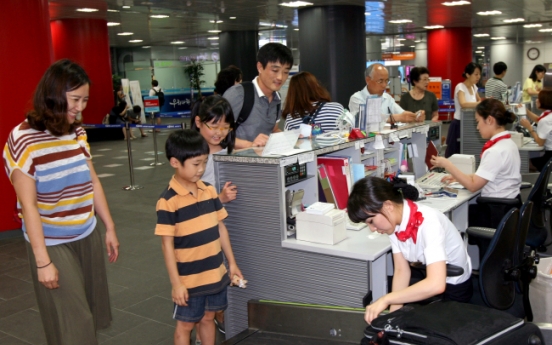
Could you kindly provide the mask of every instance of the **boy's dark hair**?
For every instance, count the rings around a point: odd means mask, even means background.
[[[546,70],[545,66],[538,64],[533,68],[533,69],[529,77],[531,79],[535,82],[537,81],[537,72],[546,72]]]
[[[221,143],[222,148],[226,148],[230,154],[232,152],[235,144],[236,135],[234,117],[231,106],[226,99],[219,95],[213,95],[204,99],[200,106],[198,114],[195,116],[199,117],[201,123],[205,123],[213,121],[222,125],[222,120],[224,117],[224,122],[230,127],[230,131],[228,132],[226,137]],[[200,132],[193,117],[191,123],[191,128]]]
[[[175,158],[183,165],[187,159],[209,154],[209,147],[207,141],[203,138],[199,132],[191,129],[185,129],[172,132],[167,139],[165,145],[166,158],[169,160],[173,157]]]
[[[413,67],[415,68],[411,69],[409,77],[410,78],[410,82],[412,86],[415,86],[414,82],[419,82],[422,74],[430,74],[429,70],[425,67]]]
[[[515,114],[505,108],[504,104],[500,100],[489,98],[482,101],[477,105],[475,110],[478,115],[484,119],[486,119],[490,116],[494,118],[499,126],[504,126],[509,123],[513,123],[517,119]]]
[[[141,109],[142,110],[140,106],[139,105],[135,105],[134,107],[133,105],[133,112],[136,113],[141,113]]]
[[[390,201],[396,204],[402,204],[404,198],[412,200],[416,200],[419,196],[416,188],[399,179],[395,179],[392,183],[377,177],[365,177],[354,184],[353,189],[348,199],[347,209],[348,215],[352,222],[359,223],[363,223],[369,218],[376,214],[381,213],[385,201]]]
[[[503,62],[502,61],[495,63],[493,66],[493,71],[495,75],[499,75],[503,73],[503,72],[507,70],[507,65]]]
[[[157,80],[152,80],[152,85],[153,87],[157,87],[159,84]]]
[[[90,80],[84,69],[76,63],[67,59],[62,59],[51,65],[46,71],[39,82],[35,91],[33,101],[33,110],[27,113],[26,117],[31,128],[40,131],[49,130],[54,136],[59,136],[73,132],[77,127],[81,125],[81,121],[76,119],[71,125],[67,118],[67,92],[75,90],[86,84],[91,84]]]
[[[242,78],[242,73],[240,69],[235,66],[231,65],[226,68],[220,71],[215,82],[215,88],[214,92],[222,96],[227,89],[235,85],[236,82],[241,82],[243,77]]]
[[[279,62],[283,65],[289,64],[290,69],[293,65],[293,56],[291,50],[286,46],[279,43],[267,43],[259,49],[257,56],[257,62],[260,62],[264,70],[269,62]]]

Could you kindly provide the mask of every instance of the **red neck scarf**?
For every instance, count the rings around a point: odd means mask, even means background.
[[[551,110],[547,110],[543,112],[539,117],[537,121],[538,122],[547,116],[551,113],[552,113],[552,111]]]
[[[510,134],[506,134],[506,135],[501,136],[494,139],[488,140],[484,145],[481,152],[481,158],[483,154],[487,149],[488,149],[498,142],[504,139],[508,139],[512,137],[511,136]]]
[[[416,204],[410,200],[407,199],[407,202],[410,209],[410,214],[408,222],[405,230],[400,232],[396,232],[395,234],[398,239],[403,242],[412,237],[413,242],[416,243],[417,239],[417,234],[419,226],[424,222],[424,218],[421,212],[419,212]]]

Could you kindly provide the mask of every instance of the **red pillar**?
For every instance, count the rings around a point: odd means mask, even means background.
[[[86,71],[91,81],[90,92],[90,99],[87,107],[83,114],[83,122],[100,124],[103,118],[113,106],[113,93],[109,45],[107,23],[105,19],[82,19],[67,19],[55,20],[50,23],[52,35],[53,49],[56,60],[67,58],[79,63]]]
[[[2,54],[2,62],[0,66],[0,143],[3,149],[9,133],[14,127],[25,119],[25,113],[32,108],[32,98],[35,88],[46,69],[54,61],[50,33],[48,0],[3,0],[0,15],[0,50]],[[13,219],[16,202],[16,196],[12,186],[5,173],[0,175],[0,189],[2,196],[0,200],[0,231],[13,230],[21,227]]]
[[[451,97],[456,85],[464,80],[462,74],[466,65],[472,61],[472,42],[471,28],[460,27],[458,28],[442,29],[432,30],[428,31],[427,40],[428,68],[432,76],[440,76],[444,79],[451,79]]]

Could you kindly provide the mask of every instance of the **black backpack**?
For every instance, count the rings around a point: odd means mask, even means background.
[[[159,106],[162,107],[164,105],[165,101],[165,96],[161,88],[157,92],[153,87],[152,89],[155,93],[158,98],[159,102]]]

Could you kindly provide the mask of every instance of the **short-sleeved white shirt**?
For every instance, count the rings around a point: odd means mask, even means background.
[[[472,94],[470,94],[468,87],[462,82],[455,87],[454,98],[455,108],[454,119],[459,120],[461,120],[461,110],[462,110],[458,96],[459,91],[463,91],[464,93],[464,97],[466,102],[477,102],[477,88],[474,84],[473,87]]]
[[[442,213],[428,206],[416,203],[418,211],[422,213],[424,219],[418,230],[416,244],[411,237],[403,242],[398,240],[394,233],[406,230],[410,214],[410,208],[406,200],[403,203],[403,215],[401,224],[397,226],[395,232],[389,237],[393,254],[402,253],[403,257],[409,262],[420,262],[426,265],[441,261],[463,268],[465,273],[458,277],[446,277],[446,283],[456,285],[465,282],[471,275],[471,261],[459,232],[450,220]]]
[[[538,121],[537,130],[536,130],[538,135],[540,139],[545,139],[545,143],[544,146],[546,151],[551,151],[552,149],[552,114],[551,114],[547,116]],[[543,115],[545,114],[544,112]]]
[[[400,114],[404,112],[404,110],[395,100],[392,96],[384,92],[381,97],[382,97],[381,110],[381,114],[388,114],[386,115],[395,114]],[[359,114],[360,105],[365,105],[366,101],[370,94],[366,86],[363,89],[353,94],[350,98],[349,107],[349,111],[353,114]]]
[[[504,139],[497,142],[482,154],[480,165],[475,174],[488,181],[481,191],[481,196],[485,197],[504,198],[515,198],[520,192],[521,178],[520,167],[521,161],[518,146],[510,139]],[[509,133],[505,131],[492,137],[491,140]]]

